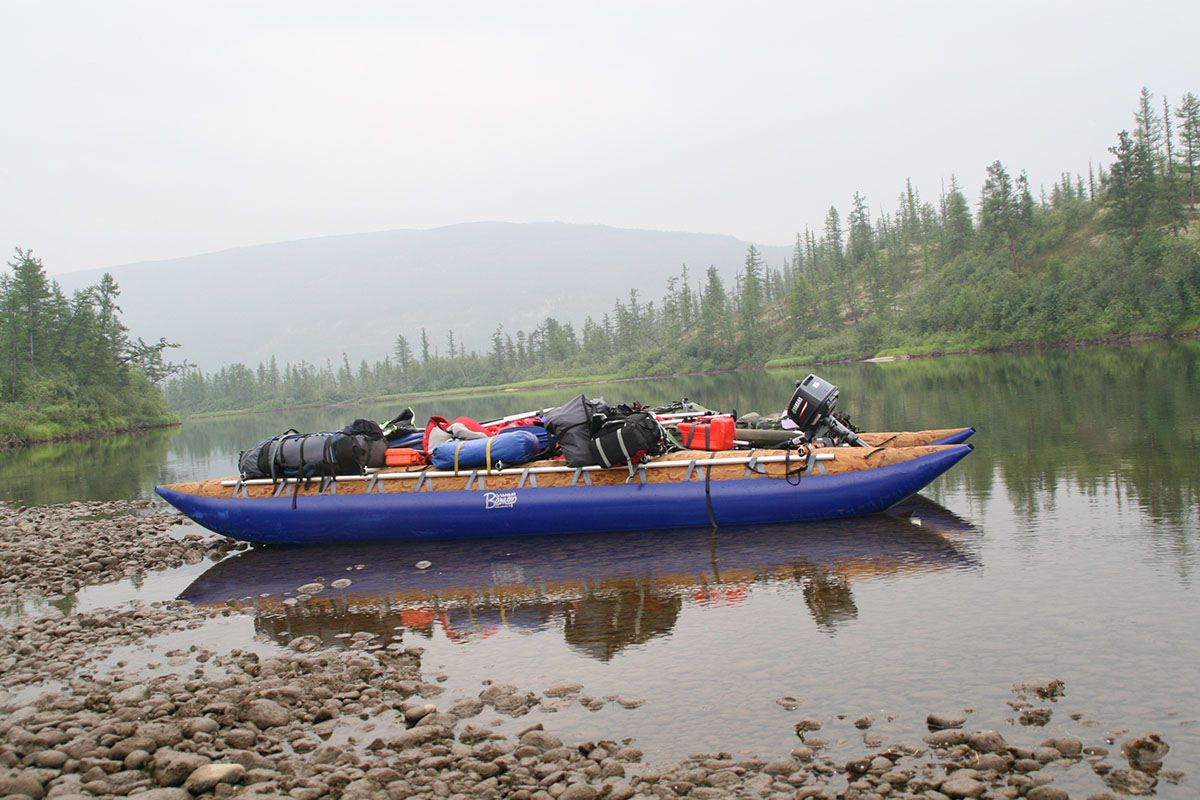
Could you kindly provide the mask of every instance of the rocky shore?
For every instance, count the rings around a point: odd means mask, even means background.
[[[220,537],[192,533],[170,536],[183,518],[175,511],[152,511],[154,504],[149,500],[134,502],[79,502],[60,505],[13,509],[0,504],[0,562],[5,566],[0,574],[0,607],[30,596],[71,595],[82,587],[116,581],[130,576],[204,560],[218,560],[233,550],[244,549],[246,545]]]
[[[361,630],[331,648],[312,635],[293,638],[286,647],[265,643],[224,647],[198,643],[197,629],[249,611],[231,607],[197,607],[176,600],[64,614],[54,606],[38,616],[13,612],[0,625],[0,796],[36,800],[136,796],[144,800],[186,800],[193,797],[384,798],[505,798],[551,800],[714,798],[1020,798],[1051,800],[1152,794],[1186,779],[1162,767],[1170,746],[1157,733],[1129,734],[1086,742],[1074,736],[1038,736],[1064,684],[1052,679],[1017,682],[1010,705],[1021,722],[1007,732],[968,730],[968,716],[952,710],[928,714],[929,735],[911,744],[890,744],[872,734],[872,717],[855,720],[864,741],[860,757],[834,759],[822,732],[829,720],[804,719],[796,723],[797,744],[789,752],[738,759],[725,752],[697,754],[677,763],[648,763],[632,741],[563,742],[549,724],[533,722],[513,735],[501,735],[491,718],[564,702],[595,703],[582,686],[565,681],[533,691],[481,679],[479,696],[442,700],[442,687],[422,674],[422,648],[406,644],[401,629],[388,636]],[[80,504],[14,510],[0,506],[0,604],[16,605],[33,596],[69,593],[84,585],[118,580],[135,573],[225,556],[235,545],[219,537],[173,530],[179,516],[128,503]],[[148,642],[158,643],[161,656],[137,657]],[[1099,786],[1070,794],[1062,785]]]

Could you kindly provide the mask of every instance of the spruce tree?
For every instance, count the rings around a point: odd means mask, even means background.
[[[764,263],[755,245],[749,245],[742,276],[740,299],[740,317],[741,339],[740,355],[745,359],[757,357],[760,346],[761,317],[764,306],[764,286],[763,279]]]
[[[1182,150],[1180,162],[1188,195],[1189,209],[1195,211],[1197,172],[1200,165],[1200,99],[1193,93],[1189,92],[1183,98],[1175,113],[1180,122],[1179,127],[1179,139]]]
[[[1126,131],[1120,131],[1118,145],[1108,148],[1116,158],[1109,171],[1109,178],[1105,192],[1105,204],[1111,210],[1106,219],[1108,226],[1116,232],[1136,237],[1151,221],[1157,192],[1153,156],[1145,142],[1136,140]]]
[[[1144,146],[1154,162],[1161,161],[1161,150],[1163,142],[1163,122],[1155,111],[1153,101],[1153,94],[1144,86],[1139,97],[1138,107],[1134,114],[1135,120],[1134,139],[1139,146]]]
[[[945,198],[942,216],[945,236],[947,258],[954,258],[968,249],[974,236],[974,226],[968,200],[958,185],[956,178],[952,174],[949,192]]]
[[[1017,237],[1032,207],[1032,198],[1029,194],[1027,180],[1022,180],[1018,191],[1014,189],[1011,177],[998,159],[987,168],[987,177],[981,193],[980,208],[980,229],[986,246],[991,249],[1007,244],[1018,276],[1022,273],[1017,246]]]

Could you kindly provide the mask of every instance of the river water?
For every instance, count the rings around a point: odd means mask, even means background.
[[[652,761],[720,750],[775,758],[799,743],[793,728],[800,719],[817,719],[836,752],[862,753],[861,717],[887,742],[919,742],[929,711],[965,712],[969,729],[992,728],[1026,747],[1065,733],[1101,745],[1153,730],[1172,746],[1163,769],[1187,773],[1181,783],[1159,782],[1159,797],[1194,797],[1200,784],[1200,602],[1196,581],[1200,559],[1200,342],[821,367],[818,373],[841,387],[840,406],[863,431],[975,425],[974,452],[920,496],[889,515],[799,526],[688,531],[665,537],[622,535],[293,550],[265,549],[84,592],[69,602],[80,607],[183,596],[197,603],[233,600],[256,608],[236,632],[227,620],[211,636],[269,647],[306,633],[337,643],[356,630],[403,631],[406,642],[425,646],[424,668],[445,690],[438,705],[477,695],[485,678],[539,694],[560,679],[581,683],[596,711],[574,701],[505,722],[513,731],[539,721],[566,740],[632,737]],[[38,447],[2,459],[0,498],[23,504],[152,496],[154,484],[232,474],[238,450],[285,429],[330,430],[361,416],[386,420],[405,402],[186,422],[180,429],[96,442]],[[773,412],[784,406],[801,371],[748,372],[412,402],[417,415],[494,417],[561,403],[578,393],[652,404],[687,397],[722,410]],[[1022,725],[1011,686],[1026,678],[1057,678],[1065,687],[1043,726]],[[311,601],[297,600],[298,586],[343,577],[350,586]],[[1090,770],[1077,767],[1055,783],[1085,793],[1102,788]]]

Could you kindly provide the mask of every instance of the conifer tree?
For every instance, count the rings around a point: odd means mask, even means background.
[[[18,320],[18,330],[15,344],[23,350],[22,361],[26,355],[29,373],[36,372],[39,358],[42,354],[40,339],[48,325],[48,308],[53,295],[41,260],[33,257],[31,252],[17,249],[17,259],[8,265],[14,270],[9,290],[13,295],[21,316]]]
[[[410,346],[405,336],[399,334],[396,338],[394,345],[393,353],[396,361],[396,370],[402,387],[409,383],[411,369],[413,360],[413,354]]]
[[[724,285],[715,266],[710,265],[707,271],[707,280],[701,298],[701,322],[704,347],[702,355],[722,363],[732,363],[734,343],[728,297]]]
[[[956,257],[968,249],[974,236],[974,226],[968,201],[958,185],[956,177],[951,175],[950,189],[945,198],[942,213],[942,223],[945,234],[946,258]]]
[[[742,358],[754,358],[758,353],[760,345],[760,320],[764,305],[763,261],[755,245],[749,246],[742,275],[740,300],[741,354]]]
[[[1163,141],[1162,121],[1155,111],[1153,103],[1153,94],[1144,86],[1139,97],[1138,107],[1134,114],[1135,122],[1134,139],[1138,145],[1145,148],[1155,166],[1161,159],[1161,149]]]
[[[1006,244],[1009,248],[1017,276],[1021,274],[1021,267],[1017,245],[1017,238],[1032,211],[1032,200],[1024,174],[1016,191],[1011,178],[1001,162],[997,160],[987,168],[987,178],[981,192],[980,211],[980,229],[987,247],[994,248]]]
[[[849,263],[853,266],[861,265],[868,257],[874,247],[869,208],[865,199],[859,192],[855,192],[853,199],[853,206],[848,218],[849,234],[847,249],[847,256]]]
[[[1156,193],[1155,174],[1152,154],[1144,141],[1137,141],[1124,130],[1118,134],[1119,144],[1108,149],[1116,158],[1109,171],[1109,178],[1105,193],[1105,204],[1111,209],[1106,221],[1111,229],[1136,237],[1150,222]]]
[[[1200,101],[1194,93],[1189,92],[1184,97],[1175,113],[1180,122],[1179,129],[1179,138],[1182,149],[1181,158],[1181,166],[1188,195],[1189,209],[1195,211],[1197,180],[1197,172],[1200,167]]]

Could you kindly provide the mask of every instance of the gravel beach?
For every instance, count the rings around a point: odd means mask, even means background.
[[[521,800],[780,798],[1031,798],[1107,798],[1154,794],[1163,782],[1176,786],[1188,777],[1168,770],[1170,745],[1158,733],[1130,731],[1119,737],[1097,733],[1097,741],[1038,735],[1064,685],[1060,679],[1014,677],[1011,706],[1021,723],[1004,732],[970,730],[967,716],[954,709],[929,709],[927,737],[904,745],[872,736],[873,718],[865,714],[853,722],[863,735],[859,757],[834,760],[821,733],[830,720],[800,719],[791,751],[737,759],[727,752],[699,753],[676,763],[650,763],[632,740],[562,741],[547,721],[505,736],[494,730],[496,715],[515,717],[542,703],[602,703],[568,680],[543,687],[520,687],[479,678],[479,696],[450,698],[422,674],[422,648],[406,643],[400,629],[389,637],[361,630],[332,648],[313,636],[224,648],[188,634],[250,609],[194,606],[180,600],[65,613],[52,604],[35,614],[22,610],[34,598],[52,598],[176,565],[216,560],[245,545],[176,528],[183,518],[147,503],[109,502],[17,509],[0,506],[0,607],[9,609],[0,620],[0,798],[140,797],[144,800],[185,800],[192,797],[387,798],[514,798]],[[149,663],[123,655],[148,641],[169,642],[161,658]],[[1059,787],[1082,773],[1102,788],[1079,794]]]

